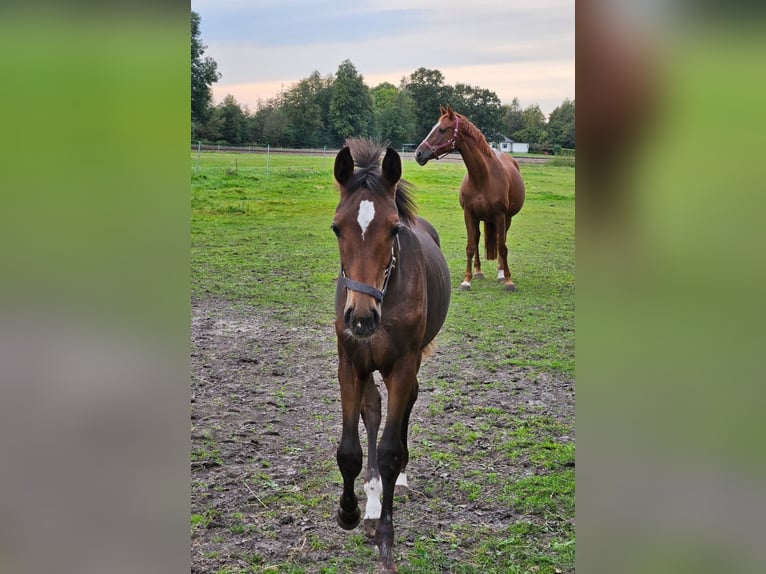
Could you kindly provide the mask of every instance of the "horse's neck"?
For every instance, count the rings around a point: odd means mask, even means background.
[[[477,128],[472,126],[461,133],[464,141],[459,150],[462,156],[468,172],[469,178],[479,181],[488,178],[489,168],[489,162],[492,161],[493,152],[489,145],[481,135]]]

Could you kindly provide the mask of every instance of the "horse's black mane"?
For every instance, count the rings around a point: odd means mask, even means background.
[[[388,192],[388,187],[382,178],[381,169],[381,158],[386,150],[386,145],[365,138],[349,138],[345,143],[349,147],[356,167],[354,173],[344,187],[349,194],[361,188],[365,188],[375,193],[383,194]],[[415,219],[417,207],[412,196],[413,185],[401,178],[396,187],[395,203],[401,220],[408,225],[412,225]]]

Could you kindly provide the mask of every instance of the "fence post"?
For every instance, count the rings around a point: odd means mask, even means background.
[[[198,141],[198,151],[196,163],[195,168],[195,175],[197,175],[199,169],[199,165],[201,148],[201,141]]]

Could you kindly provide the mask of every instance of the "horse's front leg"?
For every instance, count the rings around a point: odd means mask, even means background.
[[[416,396],[418,357],[419,353],[413,353],[401,359],[393,371],[385,380],[388,391],[388,408],[385,427],[378,448],[378,466],[382,482],[383,492],[381,514],[375,537],[375,541],[380,553],[379,562],[385,571],[396,571],[393,556],[394,531],[393,524],[393,501],[395,485],[405,459],[405,448],[402,439],[406,419]]]
[[[358,378],[351,364],[341,354],[338,371],[338,377],[340,385],[342,409],[342,433],[340,442],[337,452],[337,460],[344,484],[337,514],[337,522],[343,529],[350,530],[356,527],[360,521],[360,512],[356,495],[354,489],[354,483],[362,468],[362,451],[358,433],[358,427],[360,412],[360,405],[364,391],[363,381]]]
[[[374,537],[381,511],[380,499],[382,492],[382,484],[377,465],[377,438],[381,420],[381,397],[371,374],[366,382],[361,407],[361,414],[367,433],[368,450],[367,465],[367,473],[364,488],[367,498],[363,526],[367,536]]]

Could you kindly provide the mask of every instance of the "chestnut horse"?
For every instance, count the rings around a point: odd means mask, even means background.
[[[351,139],[335,158],[334,175],[339,187],[340,198],[331,227],[338,239],[341,269],[337,284],[335,300],[338,368],[342,407],[342,434],[336,457],[344,484],[337,514],[338,525],[350,531],[360,523],[360,513],[354,483],[362,468],[362,452],[358,429],[360,413],[368,435],[368,470],[364,488],[367,498],[364,528],[368,536],[373,536],[380,553],[380,564],[386,571],[394,571],[392,508],[395,484],[406,484],[405,470],[408,460],[407,434],[410,414],[418,394],[417,374],[423,357],[430,352],[433,340],[445,321],[450,299],[450,276],[437,233],[431,224],[417,216],[408,184],[401,179],[401,160],[396,151],[363,139]],[[388,391],[388,412],[380,444],[376,446],[381,417],[381,397],[372,376],[376,370],[380,373]],[[381,168],[380,158],[385,150]]]
[[[483,278],[478,248],[480,236],[479,222],[484,221],[486,259],[498,259],[498,281],[503,281],[507,291],[515,290],[508,263],[507,235],[512,219],[522,208],[525,197],[525,186],[516,160],[507,154],[492,149],[479,129],[464,116],[455,112],[449,107],[440,107],[441,115],[437,123],[416,150],[415,159],[422,166],[432,159],[439,159],[453,150],[459,151],[463,158],[467,171],[460,188],[459,202],[463,209],[467,234],[467,263],[465,277],[459,289],[470,289],[472,278]],[[472,274],[472,258],[476,269]]]

